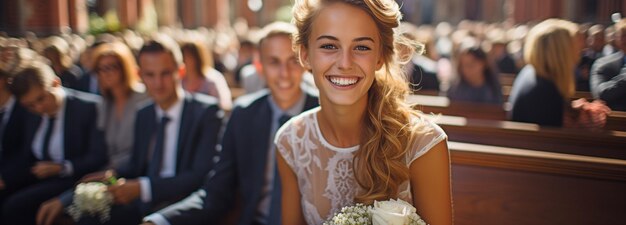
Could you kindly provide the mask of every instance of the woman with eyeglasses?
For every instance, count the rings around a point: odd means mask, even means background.
[[[139,81],[136,61],[130,49],[124,43],[114,42],[102,44],[95,49],[93,55],[93,64],[97,77],[98,83],[103,99],[98,116],[98,126],[104,131],[109,161],[107,168],[116,168],[128,162],[131,156],[134,137],[134,130],[136,111],[148,97],[145,93],[145,88]],[[52,224],[63,212],[63,208],[68,207],[72,202],[73,188],[58,196],[47,201],[40,206],[37,217],[38,224]]]
[[[103,103],[99,119],[99,123],[105,133],[107,143],[109,151],[110,165],[114,167],[128,160],[132,147],[134,124],[136,111],[142,101],[145,101],[148,97],[145,93],[145,88],[139,81],[137,73],[137,65],[134,56],[127,46],[121,43],[107,43],[96,48],[94,52],[94,68],[97,74],[98,84],[103,97]]]

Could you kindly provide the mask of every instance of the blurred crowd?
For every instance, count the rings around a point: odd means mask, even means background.
[[[626,111],[626,76],[624,52],[626,48],[626,19],[607,26],[599,24],[580,24],[558,19],[549,19],[535,24],[512,24],[463,21],[456,25],[443,22],[435,26],[404,23],[399,29],[402,34],[422,44],[423,52],[407,60],[405,70],[408,82],[414,93],[446,96],[451,100],[507,106],[511,120],[560,127],[576,127],[595,128],[603,126],[611,110]],[[90,99],[99,95],[93,115],[83,119],[95,122],[94,135],[99,135],[108,148],[108,163],[96,160],[83,168],[75,161],[68,172],[64,163],[51,174],[47,174],[51,167],[30,167],[39,179],[75,173],[83,175],[104,168],[116,168],[132,159],[131,153],[137,132],[134,128],[141,115],[136,113],[147,104],[158,104],[158,85],[149,83],[139,70],[147,68],[141,61],[140,55],[156,36],[164,36],[175,41],[184,66],[173,67],[175,71],[163,70],[180,76],[180,84],[185,93],[198,93],[214,97],[218,109],[214,112],[218,126],[223,126],[218,111],[231,112],[238,97],[263,91],[269,86],[264,76],[259,43],[265,33],[259,28],[248,27],[245,23],[237,22],[232,28],[210,29],[202,27],[195,29],[161,28],[157,34],[145,34],[130,30],[119,33],[81,36],[69,33],[41,38],[30,32],[20,37],[0,36],[0,130],[5,131],[16,122],[27,129],[30,124],[11,121],[28,120],[17,115],[34,113],[38,120],[33,126],[36,131],[33,142],[24,145],[35,146],[34,141],[48,143],[44,128],[55,121],[39,122],[49,118],[46,113],[45,94],[32,93],[23,70],[30,63],[43,63],[32,70],[53,71],[64,91],[59,96],[91,94],[83,98]],[[17,159],[19,149],[26,149],[11,141],[11,132],[0,132],[2,139],[2,168],[0,180],[0,200],[9,200],[32,185],[34,181],[13,180],[9,174],[25,166],[7,162]],[[314,89],[315,83],[305,70],[301,86]],[[65,191],[70,185],[62,185],[54,193],[40,198],[39,204]],[[43,92],[58,96],[53,81],[45,83]],[[592,99],[575,99],[576,92],[589,92]],[[51,156],[50,160],[61,162],[72,155]],[[22,110],[10,116],[7,110],[16,108],[18,104],[24,105]],[[501,81],[505,79],[515,79],[509,87]],[[202,134],[218,137],[217,131]],[[93,132],[86,128],[77,133]],[[199,170],[204,173],[209,172],[209,167]],[[91,148],[91,143],[78,148]],[[81,115],[91,115],[89,109]],[[81,120],[80,115],[69,120]],[[20,88],[17,84],[24,84],[26,88]],[[39,209],[38,204],[29,208]],[[197,184],[187,190],[198,188]]]
[[[523,59],[525,43],[529,32],[536,24],[485,23],[466,20],[454,26],[444,21],[436,25],[425,25],[417,26],[405,22],[400,29],[403,34],[423,44],[423,54],[415,55],[406,68],[408,79],[415,91],[435,91],[439,95],[444,95],[456,100],[493,103],[499,104],[506,101],[499,86],[500,74],[515,75],[528,63]],[[265,87],[263,81],[254,76],[258,66],[258,28],[248,26],[239,20],[232,28],[210,29],[203,27],[191,30],[165,27],[157,31],[175,39],[182,47],[187,66],[185,88],[192,92],[199,92],[219,97],[225,110],[231,106],[229,88],[244,88],[246,94]],[[148,35],[128,30],[120,33],[82,36],[75,34],[65,34],[42,38],[28,32],[24,37],[15,38],[4,35],[0,36],[3,59],[0,65],[5,71],[10,69],[15,62],[11,55],[14,48],[29,48],[47,58],[65,87],[98,94],[98,87],[90,56],[93,49],[102,43],[111,42],[125,43],[135,55]],[[575,25],[574,45],[577,50],[573,53],[578,55],[574,77],[576,91],[591,91],[590,77],[592,64],[599,58],[622,51],[619,43],[621,36],[615,25],[606,26],[601,24],[584,23]],[[203,84],[196,82],[204,76],[208,83]]]

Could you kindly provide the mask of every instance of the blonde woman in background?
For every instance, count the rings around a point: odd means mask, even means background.
[[[601,101],[588,102],[584,99],[570,101],[575,92],[574,72],[583,44],[579,41],[577,25],[568,21],[556,19],[549,19],[532,28],[527,37],[524,52],[524,58],[527,64],[520,72],[515,81],[509,99],[512,106],[510,117],[513,121],[527,122],[550,126],[581,127],[598,128],[604,126],[609,110]]]

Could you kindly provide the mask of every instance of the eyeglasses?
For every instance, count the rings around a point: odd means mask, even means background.
[[[99,73],[108,73],[116,71],[120,71],[121,67],[119,64],[110,64],[106,65],[103,65],[96,68],[96,72]]]

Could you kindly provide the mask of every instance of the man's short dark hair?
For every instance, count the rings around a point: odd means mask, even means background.
[[[297,28],[293,24],[277,21],[279,22],[274,22],[263,27],[259,35],[260,38],[258,43],[259,49],[264,41],[272,37],[277,36],[283,35],[288,37],[291,38],[293,34],[297,33]]]
[[[32,88],[37,86],[45,88],[51,87],[53,82],[56,77],[55,73],[50,66],[45,63],[38,60],[33,60],[32,62],[25,66],[19,69],[14,75],[11,83],[9,86],[9,88],[14,95],[18,98],[20,98],[28,92]]]
[[[138,58],[140,58],[142,54],[149,53],[159,53],[164,52],[170,54],[174,60],[176,65],[178,66],[182,65],[183,61],[182,58],[182,54],[179,45],[172,39],[167,36],[163,35],[159,35],[145,42],[138,54]]]

